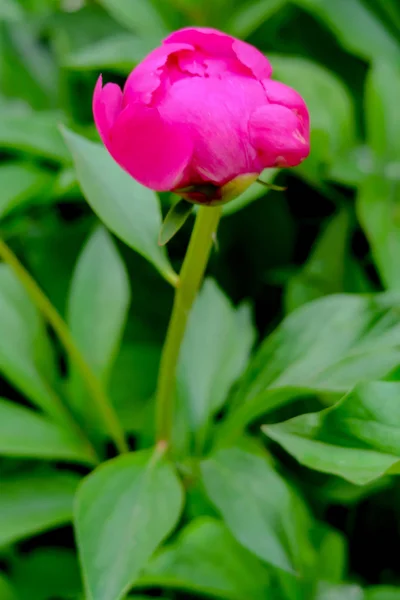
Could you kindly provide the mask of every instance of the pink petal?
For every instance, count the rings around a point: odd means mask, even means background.
[[[261,84],[252,78],[233,75],[226,79],[197,77],[184,79],[174,83],[159,106],[160,113],[170,122],[184,123],[190,128],[194,146],[194,151],[189,170],[185,172],[185,177],[181,183],[209,181],[219,185],[223,184],[240,174],[261,171],[256,167],[259,163],[256,152],[249,142],[248,135],[248,119],[253,111],[266,102],[265,92]]]
[[[263,82],[267,97],[271,104],[278,104],[289,108],[301,118],[304,128],[308,131],[309,125],[309,114],[305,102],[299,93],[292,88],[280,82],[273,80],[268,80]]]
[[[192,45],[184,43],[178,43],[161,46],[152,51],[130,74],[125,84],[124,91],[124,106],[131,102],[142,102],[146,104],[150,104],[153,92],[159,87],[161,80],[163,70],[170,56],[183,51],[194,50]]]
[[[101,74],[97,81],[94,92],[92,105],[95,124],[103,142],[107,147],[109,143],[109,135],[113,124],[122,107],[122,92],[119,86],[113,83],[108,83],[102,88],[102,77]]]
[[[253,75],[258,79],[262,80],[270,77],[272,73],[272,68],[267,58],[258,50],[253,46],[245,42],[236,39],[233,44],[233,49],[239,61],[252,71]]]
[[[267,78],[271,75],[272,71],[271,65],[265,56],[254,47],[231,36],[212,28],[203,28],[189,27],[176,31],[164,40],[164,44],[168,45],[172,43],[187,43],[193,45],[199,50],[205,51],[213,58],[225,57],[226,58],[233,57],[237,58],[239,62],[252,72],[257,79],[262,79]]]
[[[266,105],[256,109],[250,118],[249,127],[250,140],[254,147],[258,152],[264,168],[279,166],[296,166],[309,155],[309,143],[308,138],[303,135],[303,128],[300,119],[289,109],[276,104],[274,105]]]
[[[173,125],[164,121],[156,108],[150,108],[139,104],[135,104],[127,107],[121,112],[114,125],[111,136],[111,145],[110,152],[114,158],[131,176],[144,185],[158,191],[164,191],[174,188],[191,158],[193,145],[186,126],[178,124]]]

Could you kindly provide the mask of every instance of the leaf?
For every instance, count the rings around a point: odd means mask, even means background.
[[[400,182],[391,180],[386,177],[373,175],[365,179],[360,187],[357,199],[357,214],[370,244],[373,257],[383,283],[388,289],[400,290],[400,265],[397,257],[400,250]]]
[[[93,70],[102,69],[113,70],[128,74],[136,64],[142,61],[148,53],[152,50],[154,46],[151,40],[140,38],[131,34],[123,33],[101,39],[72,52],[64,58],[64,65],[70,69],[79,70]]]
[[[36,405],[55,418],[64,420],[64,412],[60,409],[59,400],[50,388],[45,376],[49,377],[54,366],[49,343],[43,321],[16,277],[9,267],[3,263],[0,267],[0,339],[7,340],[7,344],[0,344],[0,373]]]
[[[178,393],[188,414],[191,430],[196,433],[197,442],[200,447],[204,441],[205,429],[210,418],[222,407],[233,384],[240,376],[247,363],[255,335],[249,307],[244,304],[236,310],[213,280],[206,280],[189,317],[187,328],[181,348],[177,371],[177,383]]]
[[[308,538],[308,529],[301,527],[296,517],[299,499],[295,497],[284,481],[264,458],[235,448],[231,448],[219,451],[201,463],[201,471],[205,487],[208,495],[222,516],[226,524],[234,536],[243,546],[268,563],[290,573],[303,569],[305,563],[314,558],[314,553]]]
[[[400,587],[382,586],[373,586],[365,590],[365,600],[400,600]]]
[[[332,400],[337,399],[352,388],[356,383],[386,377],[399,363],[400,320],[398,315],[399,297],[395,294],[384,294],[373,296],[342,295],[329,296],[309,303],[290,314],[272,334],[267,337],[252,360],[235,395],[232,411],[220,429],[220,443],[226,443],[239,433],[249,422],[295,398],[316,394],[329,395]]]
[[[134,4],[129,0],[100,0],[100,4],[114,17],[116,21],[138,33],[144,37],[149,36],[153,38],[161,38],[165,37],[168,31],[164,22],[160,14],[148,0],[135,0]]]
[[[21,554],[12,566],[13,578],[20,599],[29,598],[29,600],[46,600],[50,598],[76,598],[81,590],[80,576],[77,558],[74,552],[67,549],[52,547],[41,547],[28,554]]]
[[[13,21],[18,21],[22,19],[24,15],[23,16],[23,11],[21,7],[16,0],[2,0],[0,7],[0,19],[4,20]]]
[[[183,499],[181,486],[172,467],[162,456],[144,451],[119,457],[102,465],[84,480],[77,493],[75,509],[75,524],[85,583],[88,600],[120,600],[137,579],[140,572],[161,542],[174,528],[181,512]]]
[[[254,201],[268,194],[269,190],[263,185],[256,181],[244,192],[238,197],[222,206],[222,216],[227,216],[235,213]],[[260,177],[265,183],[272,183],[278,173],[278,169],[265,169]]]
[[[340,476],[355,484],[364,485],[383,475],[399,461],[400,449],[400,409],[398,401],[400,390],[400,382],[371,382],[359,385],[334,406],[318,413],[311,413],[297,417],[283,423],[264,426],[262,431],[281,445],[301,463],[312,469]]]
[[[77,434],[66,429],[33,411],[9,401],[0,398],[0,454],[7,456],[19,457],[42,458],[52,460],[67,460],[93,464],[93,458],[84,440],[79,438]]]
[[[24,474],[14,474],[12,478],[2,477],[0,500],[0,547],[17,541],[69,522],[72,517],[72,504],[75,491],[80,478],[67,472],[62,472],[49,471],[35,472]]]
[[[75,341],[86,360],[96,375],[106,386],[108,382],[111,369],[118,351],[126,320],[130,299],[129,281],[125,266],[116,249],[111,237],[103,227],[99,227],[91,234],[78,259],[72,279],[68,302],[68,324]],[[77,410],[92,421],[95,417],[90,410],[90,404],[86,397],[86,387],[79,374],[73,368],[71,382],[71,398]]]
[[[182,227],[194,209],[194,205],[184,200],[178,200],[169,210],[163,222],[160,230],[158,242],[160,246],[163,246],[169,242]]]
[[[41,193],[45,191],[48,185],[51,181],[50,175],[44,170],[37,169],[30,165],[22,163],[14,163],[10,162],[0,166],[0,187],[1,191],[0,202],[0,218],[4,217],[15,208],[27,203]]]
[[[138,252],[153,264],[168,281],[175,281],[176,277],[169,263],[164,249],[159,247],[157,241],[161,223],[161,213],[158,199],[155,193],[141,185],[132,178],[118,166],[104,148],[64,128],[63,134],[73,156],[79,181],[83,191],[89,204],[106,226],[129,246]]]
[[[319,587],[315,600],[365,600],[364,593],[361,587],[357,585],[347,584],[334,585],[322,583]]]
[[[1,600],[18,600],[14,589],[11,584],[1,572],[0,575],[0,596]]]
[[[111,374],[109,394],[121,423],[126,431],[140,433],[147,423],[147,418],[153,407],[152,397],[155,391],[161,350],[160,345],[147,343],[124,343],[117,358]]]
[[[370,70],[366,81],[365,98],[365,109],[367,132],[367,139],[376,157],[386,161],[400,161],[400,127],[395,99],[400,93],[400,70],[397,65],[386,61],[376,61]]]
[[[335,4],[329,0],[295,0],[297,4],[308,11],[330,29],[344,48],[362,59],[369,60],[379,58],[386,60],[400,60],[400,48],[396,41],[380,20],[369,10],[361,0],[335,0]]]
[[[154,587],[169,587],[186,591],[190,593],[200,593],[230,600],[265,600],[270,589],[271,579],[268,569],[253,555],[236,541],[222,522],[210,517],[201,517],[189,523],[180,534],[176,542],[158,553],[150,563],[138,583],[139,586]]]
[[[345,291],[345,270],[348,263],[347,253],[350,233],[350,213],[346,210],[342,210],[329,220],[327,225],[318,238],[306,263],[300,272],[290,279],[286,289],[285,302],[287,311],[290,312],[309,301],[337,292]]]
[[[17,112],[14,110],[2,108],[0,123],[0,149],[15,150],[58,162],[65,162],[68,158],[68,151],[57,128],[58,124],[58,118],[54,113],[46,112],[33,112],[21,111]]]
[[[249,4],[239,5],[238,8],[230,18],[225,28],[227,32],[234,36],[242,38],[246,38],[252,34],[260,26],[266,21],[272,17],[282,8],[286,6],[286,0],[269,0],[269,2],[265,2],[265,0],[256,0]]]

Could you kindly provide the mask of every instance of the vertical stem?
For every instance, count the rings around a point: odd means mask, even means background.
[[[128,448],[124,437],[124,433],[119,422],[116,414],[103,389],[102,385],[87,363],[77,346],[65,322],[31,276],[6,244],[0,238],[0,256],[13,270],[18,279],[24,287],[34,303],[54,330],[69,356],[71,360],[79,371],[96,408],[107,428],[119,452],[127,452]]]
[[[203,278],[222,210],[222,207],[213,207],[201,206],[198,212],[189,245],[180,274],[174,300],[172,313],[162,354],[158,382],[156,398],[156,417],[157,441],[170,444],[173,425],[176,369],[181,345],[183,339],[190,310],[195,299]]]

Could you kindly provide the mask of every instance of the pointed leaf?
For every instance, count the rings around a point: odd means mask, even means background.
[[[164,220],[160,230],[158,243],[162,246],[168,243],[181,228],[184,224],[194,209],[194,205],[184,200],[179,200],[169,210]]]
[[[158,198],[154,192],[139,184],[119,167],[104,148],[64,128],[63,135],[73,156],[76,170],[81,187],[89,204],[106,226],[129,246],[141,254],[154,265],[167,280],[174,281],[176,277],[169,263],[164,249],[159,247],[157,241],[161,223],[161,213]]]
[[[119,22],[125,27],[130,28],[145,37],[150,36],[156,38],[160,38],[165,37],[168,31],[164,22],[160,14],[149,0],[137,0],[133,3],[129,0],[100,0],[100,4]]]
[[[69,522],[72,518],[72,507],[74,494],[80,478],[67,472],[62,473],[54,471],[45,471],[16,475],[9,478],[2,477],[0,500],[0,546],[6,545]]]
[[[338,475],[355,484],[364,485],[383,475],[394,466],[398,467],[400,452],[400,406],[398,400],[400,392],[400,382],[372,382],[359,385],[336,405],[323,411],[299,416],[282,423],[264,426],[263,431],[282,446],[300,462],[310,468],[332,474]]]
[[[373,296],[333,295],[306,304],[289,315],[276,330],[265,340],[252,360],[235,395],[235,407],[223,424],[220,431],[221,439],[227,439],[253,420],[294,398],[312,394],[323,394],[337,400],[361,380],[372,380],[387,376],[400,363],[400,325],[398,315],[399,296],[390,293]]]
[[[51,176],[42,169],[38,169],[29,164],[8,162],[0,167],[0,187],[1,191],[0,204],[0,218],[8,214],[9,212],[39,195],[52,181]]]
[[[309,523],[300,525],[297,516],[299,498],[295,497],[285,482],[274,470],[264,457],[255,455],[236,448],[219,451],[200,464],[204,485],[210,498],[223,517],[226,524],[238,541],[245,547],[266,562],[290,573],[303,569],[303,565],[314,555],[308,536]]]
[[[176,525],[182,506],[182,489],[173,468],[163,456],[144,451],[119,457],[102,465],[85,479],[77,494],[75,510],[75,524],[85,583],[88,600],[120,600],[137,579],[140,572],[158,546]]]
[[[255,337],[255,332],[249,307],[244,304],[236,310],[213,280],[209,279],[205,283],[197,299],[190,315],[179,358],[177,377],[178,393],[188,413],[191,428],[196,434],[199,444],[203,441],[204,429],[210,417],[222,407],[233,384],[240,376],[247,363]]]
[[[115,247],[112,238],[103,227],[99,227],[93,233],[85,245],[76,265],[71,284],[68,302],[68,323],[72,334],[79,348],[96,375],[107,385],[110,373],[122,336],[130,300],[130,293],[128,277],[125,266]],[[79,374],[74,370],[72,364],[71,398],[78,411],[90,417],[90,401],[86,399],[87,389]]]
[[[201,593],[231,600],[264,600],[268,595],[271,577],[267,567],[236,541],[224,524],[216,519],[208,517],[196,519],[186,526],[175,543],[160,552],[150,563],[143,576],[139,581],[139,585],[169,587],[185,590],[191,593]]]
[[[87,445],[76,433],[66,429],[33,411],[9,401],[0,398],[0,454],[4,456],[42,458],[52,460],[58,460],[62,459],[92,464],[93,458]]]
[[[50,372],[52,366],[52,357],[43,321],[21,285],[9,267],[4,264],[0,264],[0,339],[7,340],[7,344],[0,344],[0,373],[14,385],[34,403],[49,414],[57,418],[64,418],[64,413],[60,409],[58,399],[51,390],[44,376]]]

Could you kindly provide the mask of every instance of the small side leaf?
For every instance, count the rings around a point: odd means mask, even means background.
[[[87,595],[89,600],[120,600],[138,577],[139,573],[161,542],[175,527],[181,511],[183,496],[180,483],[172,467],[164,457],[145,451],[119,457],[102,465],[84,480],[77,493],[75,509],[75,524]]]
[[[358,386],[333,407],[317,413],[309,413],[275,425],[263,426],[264,433],[277,442],[291,454],[302,464],[312,469],[339,476],[358,485],[365,485],[384,475],[390,469],[398,470],[400,451],[400,406],[398,400],[400,392],[400,382],[370,382]]]
[[[159,552],[150,563],[143,576],[139,581],[138,585],[170,587],[185,590],[191,593],[201,593],[230,600],[265,600],[268,596],[271,577],[268,568],[258,559],[236,541],[224,524],[216,519],[208,517],[200,517],[191,522],[181,533],[174,544]]]
[[[298,504],[299,499],[295,497],[286,483],[274,470],[264,457],[248,453],[237,448],[232,448],[219,451],[201,464],[201,470],[205,487],[209,497],[223,517],[226,524],[232,533],[241,544],[260,558],[270,564],[290,573],[301,572],[312,554],[312,563],[315,558],[308,536],[309,523],[300,523],[297,519]]]
[[[8,479],[3,477],[1,482],[0,505],[0,547],[6,545],[69,522],[72,518],[72,512],[73,498],[80,478],[69,473],[62,473],[48,470],[48,471],[18,475]]]
[[[42,458],[52,460],[64,460],[81,462],[91,464],[93,460],[86,443],[73,432],[68,430],[33,411],[17,404],[0,398],[0,455],[15,457],[21,457]]]
[[[62,127],[62,132],[73,157],[79,182],[87,200],[94,211],[109,229],[129,246],[150,261],[168,281],[175,283],[176,277],[167,258],[164,248],[159,247],[157,242],[161,223],[161,212],[158,197],[153,191],[141,185],[121,169],[102,146],[92,142]]]
[[[194,209],[194,205],[184,200],[178,200],[169,210],[164,220],[160,230],[158,242],[160,246],[166,245],[182,227]]]

